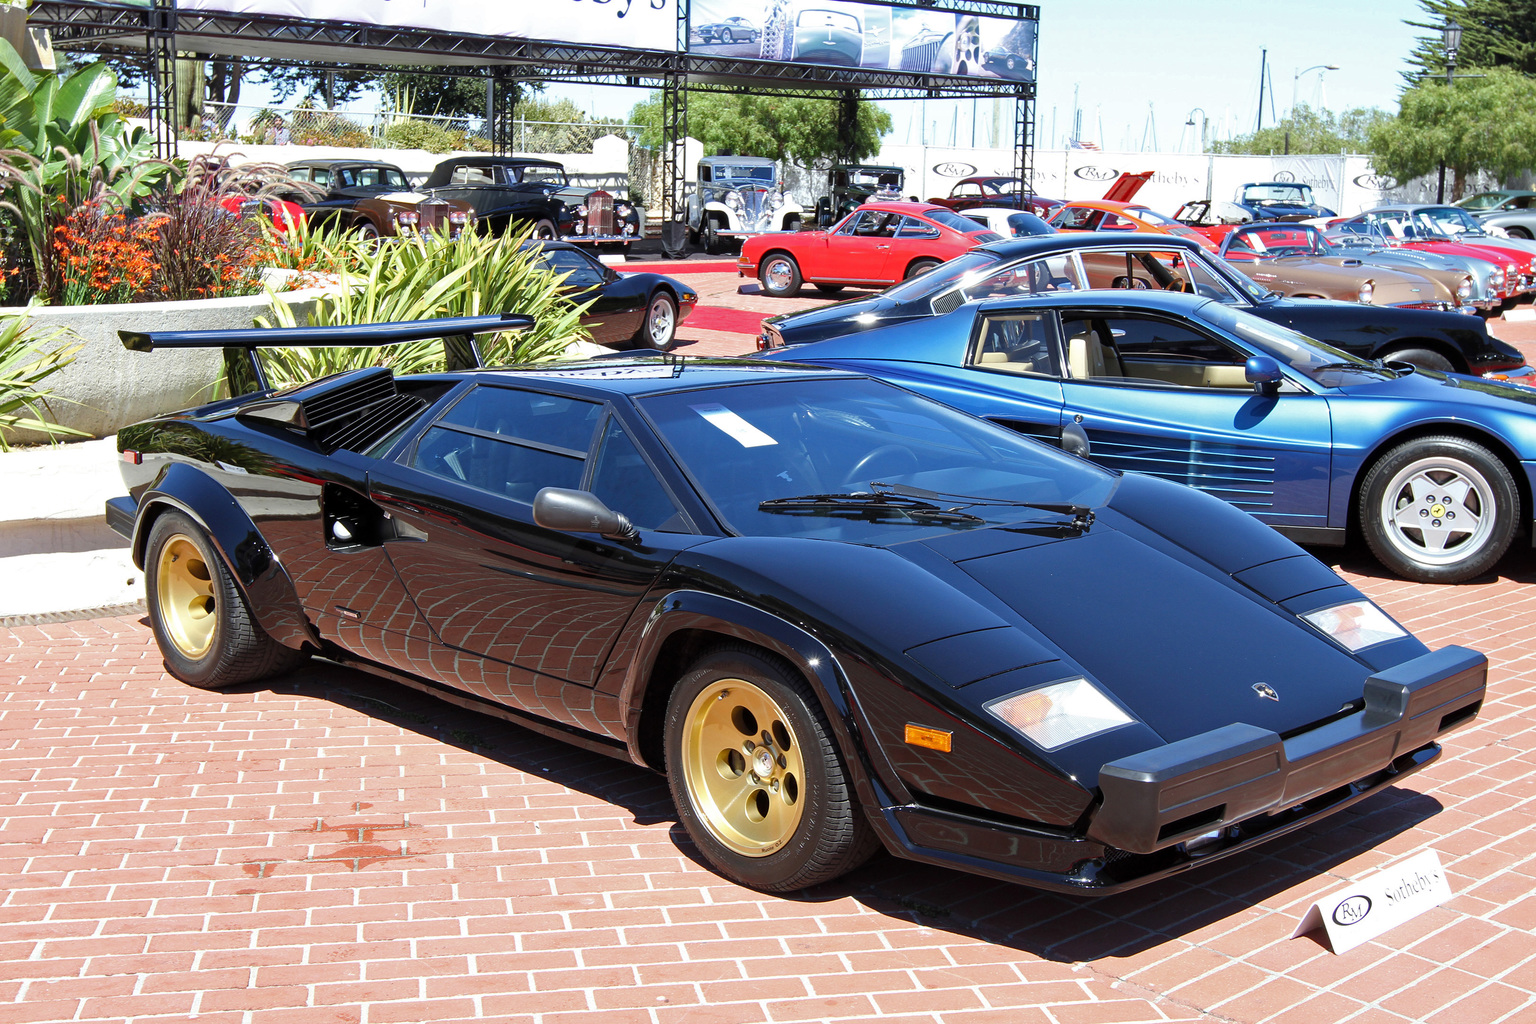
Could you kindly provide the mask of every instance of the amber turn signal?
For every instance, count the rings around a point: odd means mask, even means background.
[[[927,748],[946,753],[951,752],[952,732],[911,724],[905,726],[905,742],[910,745]]]

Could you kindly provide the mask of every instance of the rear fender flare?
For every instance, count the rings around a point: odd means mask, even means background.
[[[232,495],[216,481],[193,466],[180,462],[171,464],[140,498],[132,545],[134,563],[148,572],[145,560],[147,541],[155,519],[170,508],[183,512],[202,527],[232,575],[255,619],[273,639],[297,650],[307,643],[318,648],[321,641],[303,612],[296,589],[255,523]]]

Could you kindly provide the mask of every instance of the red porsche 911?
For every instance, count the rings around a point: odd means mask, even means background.
[[[812,284],[825,294],[835,294],[847,286],[884,287],[915,276],[978,245],[1003,237],[952,211],[924,203],[902,202],[877,202],[862,205],[828,230],[772,233],[746,239],[737,263],[740,275],[758,277],[766,294],[779,297],[796,296],[804,283]]]

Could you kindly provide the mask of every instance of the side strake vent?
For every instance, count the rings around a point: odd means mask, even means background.
[[[391,370],[384,367],[372,367],[338,374],[274,394],[268,399],[251,403],[238,412],[238,417],[272,421],[301,432],[325,447],[364,451],[424,406],[424,399],[399,393]]]

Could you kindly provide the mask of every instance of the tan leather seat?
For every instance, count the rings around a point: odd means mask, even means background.
[[[1117,353],[1103,344],[1095,330],[1090,327],[1068,337],[1068,362],[1073,377],[1079,379],[1091,379],[1097,377],[1114,377],[1125,376]]]

